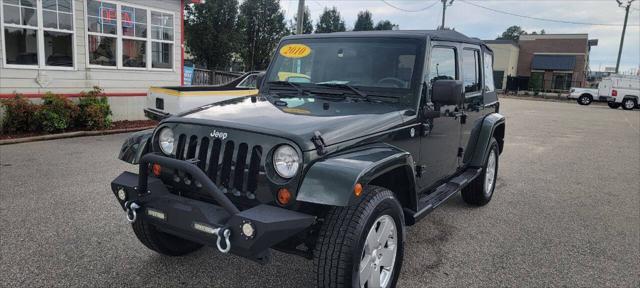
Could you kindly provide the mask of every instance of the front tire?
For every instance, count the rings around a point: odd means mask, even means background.
[[[386,188],[375,186],[366,186],[358,204],[346,207],[331,207],[327,213],[321,228],[314,252],[314,261],[317,287],[395,287],[398,279],[403,259],[404,239],[404,218],[402,208],[394,194]]]
[[[616,109],[620,107],[621,105],[621,104],[614,102],[609,102],[607,103],[610,108],[612,109]]]
[[[132,225],[135,234],[139,241],[148,248],[158,253],[169,256],[182,256],[193,252],[200,249],[203,245],[168,234],[160,231],[154,226],[141,217],[139,217]]]
[[[591,96],[587,94],[584,94],[580,96],[577,101],[579,105],[590,105],[592,101],[593,101]]]
[[[482,206],[487,204],[492,198],[496,183],[498,169],[499,151],[499,147],[495,138],[491,138],[489,145],[489,148],[481,174],[462,190],[462,198],[466,203],[477,206]]]
[[[622,108],[625,110],[633,110],[637,105],[637,103],[635,99],[631,98],[627,98],[622,101]]]

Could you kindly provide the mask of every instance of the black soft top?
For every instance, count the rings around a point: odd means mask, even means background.
[[[296,39],[323,38],[357,37],[387,37],[410,38],[427,39],[445,41],[457,42],[481,45],[485,46],[484,43],[481,39],[467,37],[466,35],[452,30],[386,30],[384,31],[370,31],[323,33],[295,35],[284,37],[283,40]]]

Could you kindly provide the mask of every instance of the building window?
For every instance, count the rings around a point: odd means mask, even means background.
[[[553,89],[556,90],[566,91],[570,90],[570,89],[572,85],[572,73],[553,73],[552,77],[553,81]]]
[[[122,67],[132,67],[147,68],[147,10],[143,9],[126,6],[122,6],[121,10],[122,44]]]
[[[152,59],[152,68],[168,69],[172,69],[173,55],[173,16],[170,14],[152,11],[151,16]]]
[[[464,49],[462,54],[463,58],[462,63],[463,61],[463,82],[465,93],[471,93],[480,91],[482,86],[480,82],[480,59],[478,50]]]
[[[63,67],[72,68],[74,64],[74,41],[73,8],[72,0],[2,0],[2,19],[1,23],[4,36],[5,65],[20,67],[40,68],[55,67]]]
[[[87,0],[87,25],[89,62],[91,66],[96,66],[141,69],[173,69],[174,43],[174,16],[170,13],[155,11],[151,9],[108,1],[94,0]]]

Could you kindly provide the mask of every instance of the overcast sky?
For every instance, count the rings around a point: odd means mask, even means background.
[[[469,36],[484,39],[494,39],[511,25],[519,25],[528,32],[544,29],[548,33],[588,33],[590,39],[599,39],[599,45],[593,48],[591,55],[591,68],[595,71],[602,70],[608,66],[615,66],[624,16],[624,9],[618,7],[615,0],[455,0],[452,6],[447,9],[446,26],[451,27]],[[352,29],[358,12],[365,9],[371,11],[375,22],[386,19],[398,24],[401,30],[420,29],[434,29],[440,24],[442,7],[439,0],[387,0],[388,4],[381,0],[305,0],[306,4],[310,9],[314,26],[324,7],[336,6],[344,19],[348,29]],[[636,69],[640,66],[640,0],[636,0],[631,7],[621,66],[621,72]],[[479,5],[498,10],[535,17],[567,21],[606,24],[620,24],[615,26],[579,25],[541,21],[498,13],[474,6],[465,2]],[[292,19],[296,12],[298,0],[280,0],[281,5],[286,12],[287,19]],[[436,2],[430,9],[417,12],[408,12],[401,10],[416,11],[430,6]]]

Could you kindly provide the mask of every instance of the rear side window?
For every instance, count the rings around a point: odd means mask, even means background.
[[[457,79],[456,58],[456,52],[454,48],[444,47],[433,47],[431,54],[430,70],[428,78],[429,83],[432,83],[438,80],[453,80]]]
[[[463,82],[465,93],[470,93],[477,92],[481,90],[482,86],[480,82],[480,56],[478,50],[465,49],[463,52]]]
[[[493,92],[495,89],[495,84],[493,76],[493,55],[492,55],[488,53],[484,53],[484,81],[485,91],[488,92]]]

